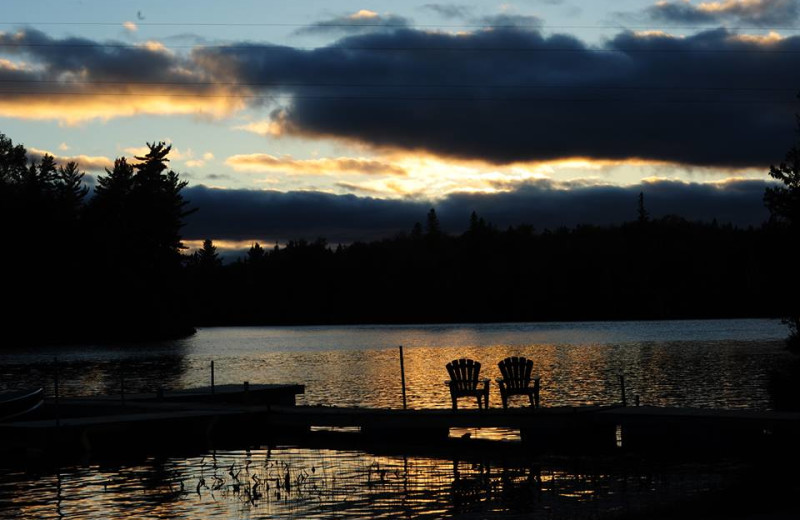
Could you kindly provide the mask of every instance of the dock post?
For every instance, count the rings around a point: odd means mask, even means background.
[[[124,367],[124,363],[120,363],[120,389],[121,403],[124,407],[125,403],[125,388]]]
[[[621,389],[622,406],[625,407],[627,406],[626,392],[625,383],[625,378],[624,373],[621,373],[618,375]]]
[[[215,393],[215,365],[213,359],[210,364],[211,372],[211,394],[214,395]]]
[[[400,362],[402,391],[403,409],[407,409],[406,390],[405,376],[404,367],[404,360],[403,349],[402,344],[399,348]]]
[[[55,408],[55,412],[56,426],[60,428],[60,408],[59,385],[59,370],[58,359],[56,356],[54,359],[55,370],[54,373],[54,388]]]

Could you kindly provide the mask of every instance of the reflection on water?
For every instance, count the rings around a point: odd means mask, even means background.
[[[444,365],[453,358],[468,357],[482,361],[484,377],[498,378],[497,361],[514,354],[532,358],[542,379],[542,406],[615,403],[621,398],[617,374],[624,372],[630,401],[637,394],[643,404],[684,406],[769,408],[766,381],[769,371],[788,359],[781,340],[786,332],[780,324],[766,319],[700,322],[537,324],[371,327],[226,328],[204,330],[182,341],[109,347],[96,345],[4,351],[0,360],[0,390],[42,384],[51,391],[57,370],[64,395],[115,394],[124,385],[128,392],[207,385],[210,381],[209,361],[215,361],[217,383],[304,383],[307,389],[301,403],[347,406],[401,407],[398,345],[404,345],[409,407],[449,407]],[[728,470],[704,466],[658,468],[576,459],[551,463],[534,460],[471,461],[378,455],[350,450],[321,450],[286,446],[248,451],[219,451],[191,457],[152,457],[141,463],[112,466],[91,465],[28,472],[0,467],[0,519],[23,518],[391,518],[471,516],[480,518],[509,513],[550,519],[595,518],[608,514],[632,514],[725,486]],[[518,431],[452,430],[451,436],[514,438]],[[500,406],[496,386],[490,397],[491,406]],[[476,406],[464,399],[463,407]]]
[[[66,468],[35,475],[11,471],[0,472],[0,519],[25,518],[265,518],[389,518],[446,517],[467,513],[486,514],[512,512],[553,519],[592,518],[611,513],[632,513],[716,489],[724,484],[723,472],[711,466],[700,469],[694,465],[689,472],[679,466],[661,469],[613,466],[594,461],[549,464],[531,460],[509,462],[444,460],[419,457],[377,456],[361,452],[278,447],[241,451],[219,451],[188,458],[151,458],[140,464],[111,467],[90,466]]]
[[[51,389],[57,356],[62,391],[67,395],[118,394],[123,380],[127,391],[155,391],[158,387],[181,388],[209,385],[211,360],[215,361],[217,383],[304,383],[307,391],[300,403],[344,406],[401,407],[398,345],[404,345],[408,403],[411,408],[449,407],[444,365],[454,358],[469,357],[483,362],[482,375],[493,379],[500,376],[496,363],[506,356],[520,355],[532,358],[542,379],[542,406],[616,403],[621,399],[617,373],[625,373],[629,401],[637,394],[643,404],[735,408],[769,408],[766,382],[769,371],[787,359],[781,342],[786,330],[777,322],[766,320],[720,320],[708,321],[401,326],[323,327],[251,327],[204,329],[191,338],[170,342],[110,347],[91,345],[3,353],[0,368],[0,388],[17,388],[39,383]],[[491,406],[500,406],[499,395],[495,386],[490,397]],[[463,407],[476,406],[464,399]]]

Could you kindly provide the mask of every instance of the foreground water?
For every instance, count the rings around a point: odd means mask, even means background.
[[[60,519],[159,518],[427,518],[457,517],[480,518],[510,514],[531,514],[537,518],[560,519],[598,518],[603,516],[644,511],[723,488],[731,470],[720,466],[675,465],[658,469],[631,464],[610,466],[602,462],[586,460],[556,463],[469,462],[416,457],[378,456],[356,451],[277,447],[238,451],[215,451],[192,457],[148,458],[136,464],[71,466],[42,474],[9,470],[0,477],[0,518]]]
[[[509,354],[531,357],[542,380],[542,405],[611,404],[619,401],[618,373],[625,373],[629,395],[639,395],[643,404],[708,407],[768,409],[771,405],[766,383],[770,372],[788,359],[782,343],[785,331],[779,322],[760,320],[611,323],[334,327],[222,328],[200,330],[194,337],[174,342],[113,346],[89,345],[40,349],[33,352],[12,349],[1,356],[0,383],[1,388],[20,388],[42,383],[50,392],[57,365],[63,392],[73,395],[115,394],[124,378],[127,391],[193,387],[210,383],[210,361],[215,361],[217,383],[299,382],[307,385],[302,404],[401,407],[398,345],[403,345],[410,407],[448,407],[444,363],[459,356],[481,360],[486,377],[498,376],[496,362]],[[326,450],[282,444],[268,448],[268,438],[251,450],[220,450],[180,455],[150,456],[108,464],[60,465],[55,460],[27,470],[0,461],[0,518],[342,518],[483,517],[508,514],[532,515],[544,518],[591,518],[641,511],[724,487],[733,472],[716,464],[648,466],[601,462],[596,459],[524,460],[458,460],[413,456],[386,456],[358,450]],[[500,405],[495,388],[490,402]]]

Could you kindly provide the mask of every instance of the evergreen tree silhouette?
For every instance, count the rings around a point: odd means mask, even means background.
[[[429,238],[438,238],[442,234],[441,230],[441,226],[437,215],[435,209],[431,208],[427,214],[426,225],[426,236]]]
[[[263,262],[266,253],[257,241],[250,248],[247,253],[247,261],[252,265],[257,265]]]
[[[171,147],[162,142],[147,144],[149,153],[137,158],[138,163],[132,165],[124,158],[117,159],[112,170],[106,170],[106,175],[98,178],[95,193],[90,206],[90,213],[95,231],[95,252],[105,259],[101,280],[108,286],[95,288],[114,304],[109,306],[101,323],[110,332],[132,326],[143,335],[170,335],[187,329],[182,313],[174,296],[182,285],[181,254],[182,246],[180,233],[184,219],[190,212],[180,191],[188,184],[166,165]]]
[[[194,253],[196,264],[199,268],[207,271],[216,269],[222,266],[222,261],[218,255],[216,246],[213,245],[213,241],[210,239],[205,239],[202,248]]]
[[[644,199],[644,195],[641,191],[638,196],[637,215],[637,222],[640,224],[644,224],[650,221],[649,214],[645,208]]]
[[[790,327],[790,334],[786,342],[793,351],[800,351],[800,305],[796,296],[800,290],[800,281],[793,270],[785,270],[784,265],[797,266],[800,262],[800,255],[796,252],[797,245],[800,241],[800,141],[792,146],[786,154],[784,161],[777,166],[770,165],[769,175],[776,180],[780,181],[782,185],[766,188],[763,201],[770,212],[770,218],[773,225],[787,227],[792,245],[788,250],[788,258],[782,259],[776,267],[782,275],[786,291],[793,296],[788,299],[789,305],[785,310],[784,322]],[[798,125],[798,132],[800,132],[800,115],[796,116]]]

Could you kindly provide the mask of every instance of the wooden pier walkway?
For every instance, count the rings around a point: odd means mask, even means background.
[[[400,410],[307,406],[295,406],[295,396],[305,391],[302,385],[228,385],[187,391],[107,397],[51,400],[31,415],[0,424],[0,450],[60,450],[84,451],[104,448],[123,449],[134,446],[152,447],[209,443],[215,439],[226,438],[240,443],[251,440],[265,444],[277,438],[300,442],[316,427],[346,427],[361,437],[388,443],[433,444],[446,441],[452,428],[504,429],[518,431],[524,448],[538,450],[682,450],[757,450],[780,446],[794,448],[800,433],[800,414],[763,411],[604,406],[462,410],[438,409]]]

